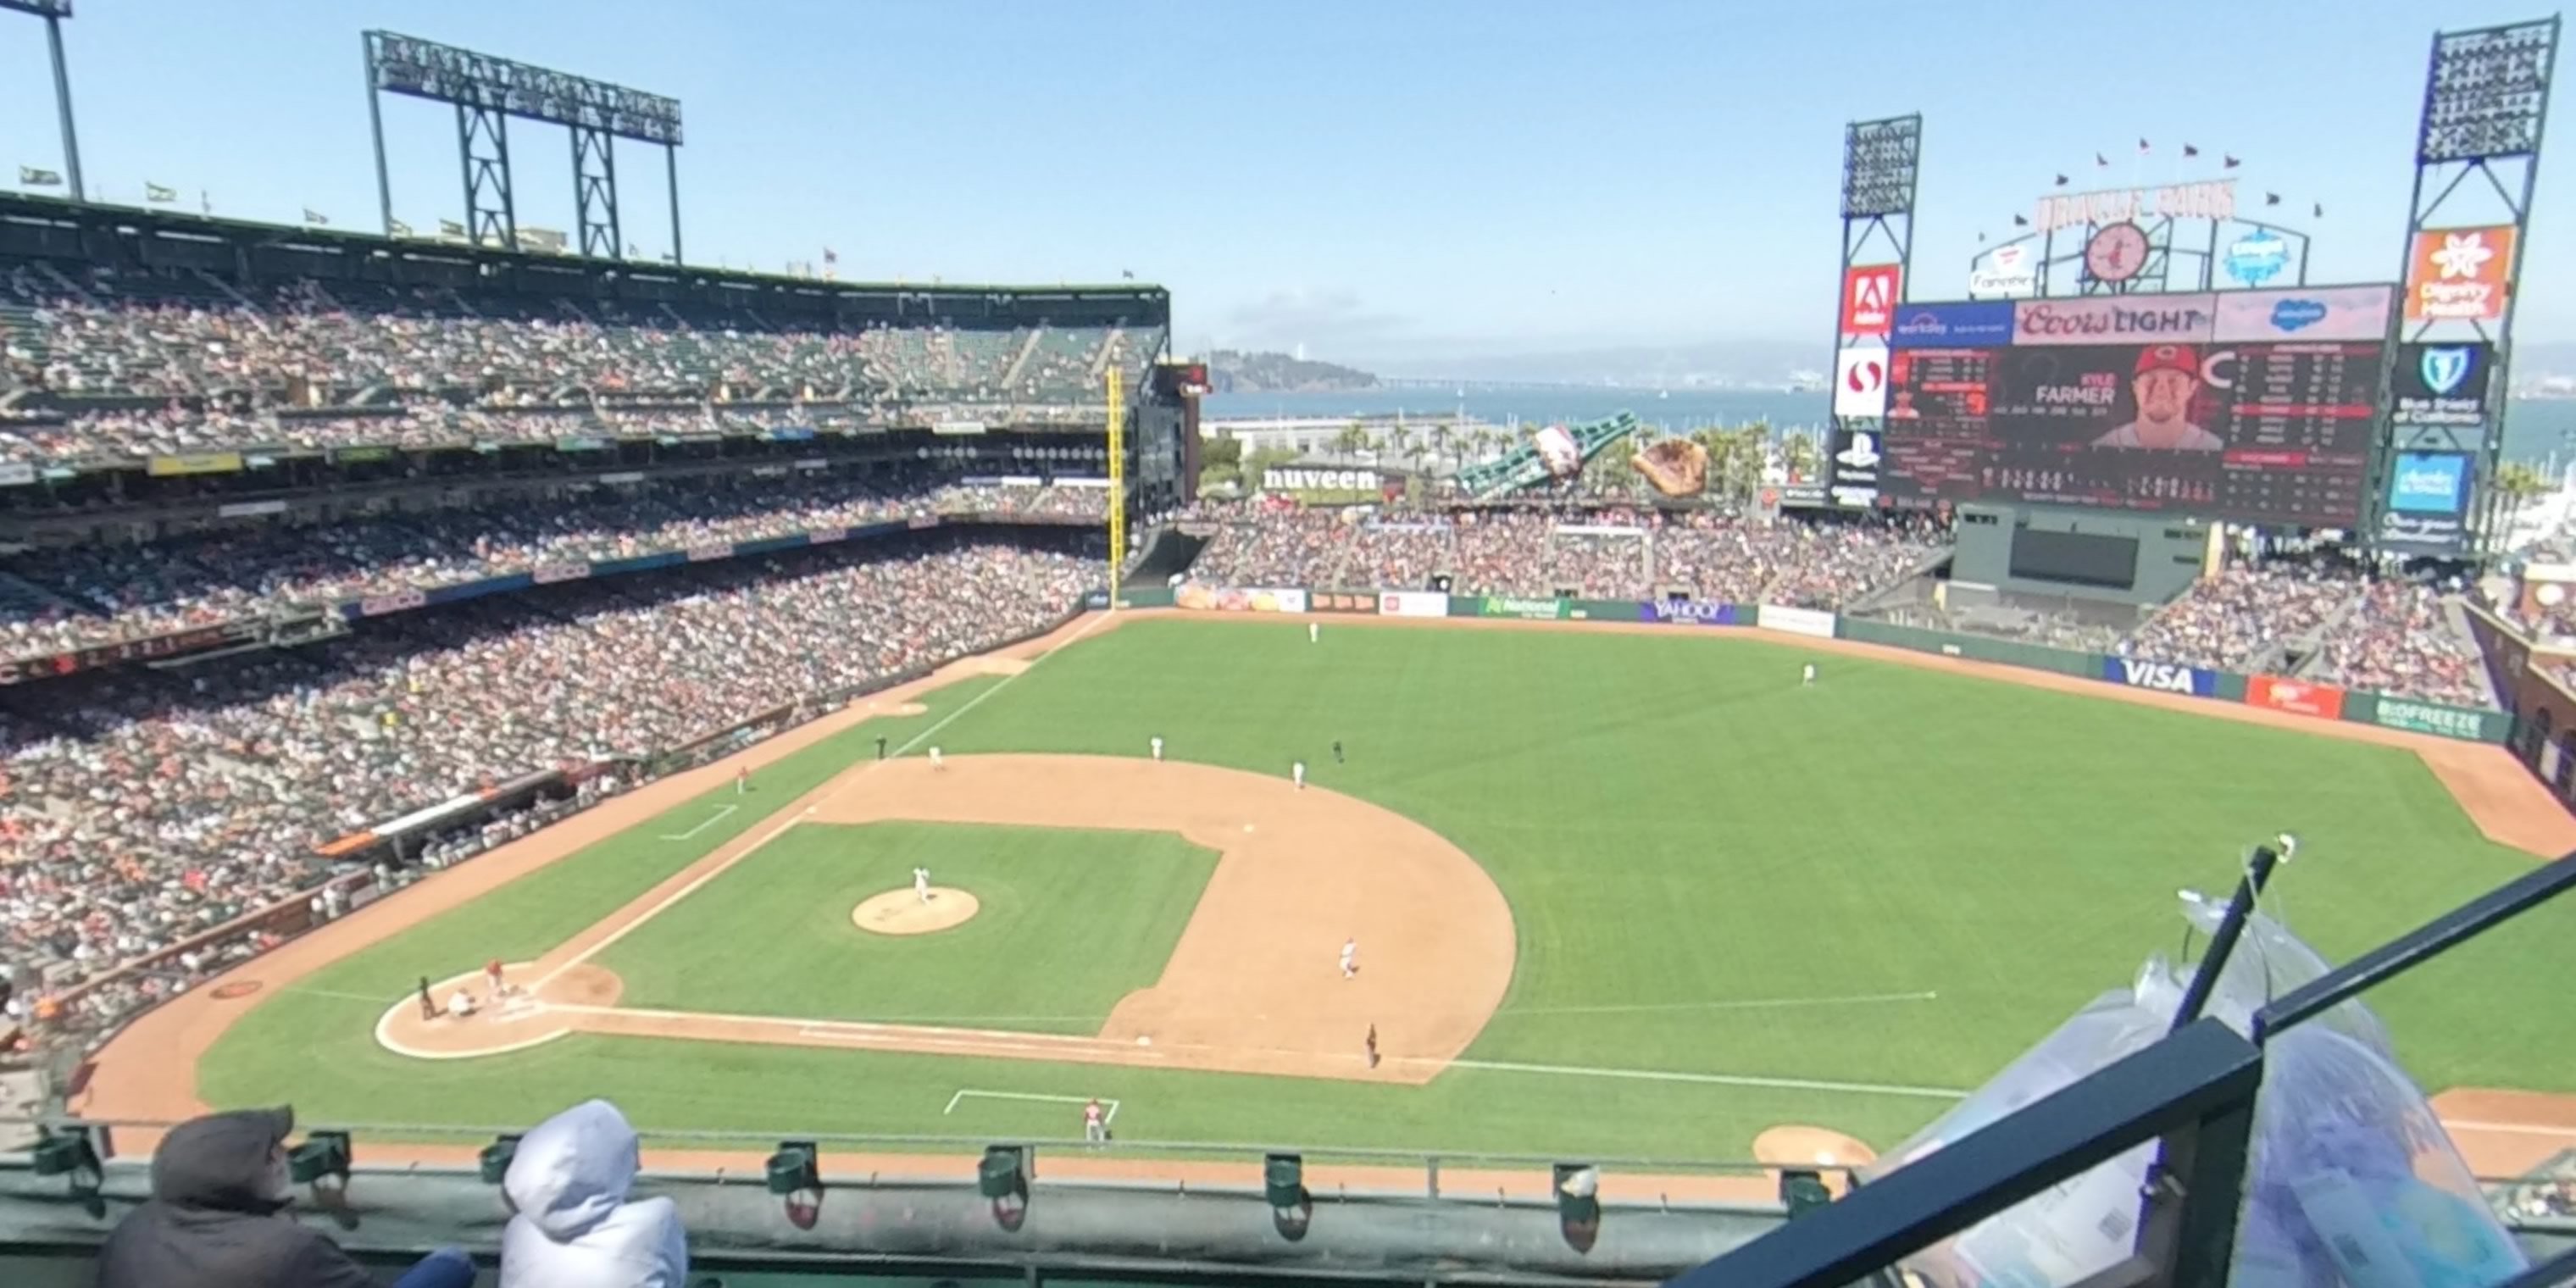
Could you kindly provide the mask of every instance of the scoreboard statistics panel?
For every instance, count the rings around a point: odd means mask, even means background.
[[[1897,349],[1893,354],[1880,491],[1898,500],[1998,500],[2196,514],[2260,522],[2349,527],[2359,522],[2375,428],[2383,345],[2369,341],[2268,342],[2024,346]]]

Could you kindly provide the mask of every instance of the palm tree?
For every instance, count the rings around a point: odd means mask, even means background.
[[[1814,435],[1805,431],[1791,431],[1781,440],[1784,462],[1799,481],[1812,481],[1819,475],[1820,455]]]
[[[1333,442],[1336,454],[1344,456],[1354,456],[1368,448],[1371,441],[1367,428],[1358,421],[1353,421],[1338,432]]]
[[[2491,539],[2498,541],[2511,532],[2522,514],[2531,503],[2551,491],[2550,481],[2528,462],[2508,461],[2500,464],[2490,479],[2490,489],[2499,500],[2503,511],[2502,532],[2491,534]]]

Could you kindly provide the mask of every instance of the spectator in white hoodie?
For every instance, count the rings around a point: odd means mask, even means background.
[[[521,1138],[503,1186],[514,1213],[503,1235],[500,1288],[684,1288],[688,1264],[686,1235],[672,1200],[661,1196],[628,1203],[627,1194],[641,1166],[638,1135],[615,1106],[596,1098],[561,1112]]]

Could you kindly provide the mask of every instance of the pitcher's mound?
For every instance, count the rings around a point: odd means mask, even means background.
[[[1819,1127],[1790,1125],[1772,1127],[1756,1136],[1753,1147],[1756,1160],[1767,1165],[1791,1167],[1855,1167],[1875,1162],[1876,1154],[1868,1145],[1848,1135]]]
[[[974,917],[980,904],[972,893],[956,888],[934,886],[929,889],[930,900],[925,904],[910,886],[872,896],[853,909],[852,920],[861,930],[890,935],[918,935],[950,929]]]

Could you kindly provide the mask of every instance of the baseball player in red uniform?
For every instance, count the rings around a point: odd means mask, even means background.
[[[735,784],[737,795],[746,794],[750,778],[749,770],[747,765],[738,768]]]
[[[1106,1143],[1108,1136],[1105,1112],[1101,1101],[1095,1097],[1087,1102],[1083,1110],[1084,1135],[1086,1142],[1096,1145]]]
[[[488,960],[485,970],[488,992],[493,1003],[498,1004],[506,988],[503,963],[499,958]]]

